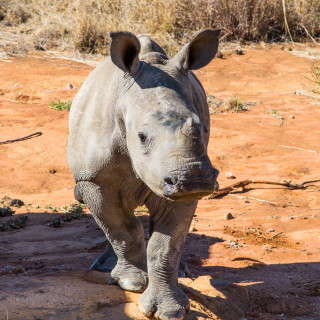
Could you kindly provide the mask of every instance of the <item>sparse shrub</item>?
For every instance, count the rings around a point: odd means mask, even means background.
[[[56,100],[58,101],[51,101],[50,104],[50,108],[56,110],[60,111],[64,110],[68,110],[69,111],[71,107],[72,103],[72,101],[70,100],[66,102],[64,101]]]
[[[320,66],[316,65],[313,65],[312,68],[312,78],[311,80],[316,83],[317,86],[316,89],[313,89],[313,92],[319,94],[320,94]]]
[[[4,24],[8,26],[16,26],[26,22],[30,16],[25,7],[18,5],[16,6],[12,6],[11,8],[7,9],[4,19]]]
[[[247,111],[247,109],[245,105],[246,104],[242,102],[239,97],[235,96],[231,98],[230,99],[227,103],[227,110],[229,111],[236,112]]]
[[[100,53],[104,54],[109,51],[110,40],[109,35],[110,31],[127,30],[136,34],[143,33],[151,35],[171,56],[199,30],[207,28],[221,28],[221,38],[225,40],[250,41],[259,41],[280,40],[286,38],[286,33],[283,4],[285,4],[287,20],[290,32],[296,41],[299,37],[320,36],[320,0],[181,0],[76,0],[72,1],[62,0],[45,1],[35,0],[0,0],[0,28],[8,32],[13,31],[14,35],[11,52],[16,53],[20,47],[26,52],[33,49],[45,50],[55,48],[59,50],[69,50],[91,53]],[[6,50],[10,51],[10,45],[6,45]]]

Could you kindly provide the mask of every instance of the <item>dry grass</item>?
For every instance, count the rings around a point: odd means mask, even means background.
[[[290,32],[295,40],[301,37],[307,37],[306,30],[311,36],[316,37],[320,35],[320,0],[168,0],[73,0],[0,0],[0,50],[15,54],[36,50],[52,50],[106,54],[110,43],[109,32],[117,30],[129,30],[136,34],[141,33],[147,33],[161,43],[170,55],[174,54],[181,45],[192,37],[196,31],[206,28],[220,28],[222,32],[222,38],[226,40],[246,41],[251,40],[282,40],[286,35],[283,7],[284,2],[286,7],[286,16]]]
[[[241,101],[239,97],[235,96],[234,96],[230,98],[227,103],[227,111],[235,112],[239,112],[246,111],[248,110],[244,103]]]

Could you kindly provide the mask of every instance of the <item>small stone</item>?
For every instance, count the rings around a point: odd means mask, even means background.
[[[11,216],[13,215],[15,211],[13,211],[10,207],[4,206],[5,207],[0,207],[0,217]]]
[[[281,46],[280,49],[283,50],[285,49],[284,46]]]
[[[290,115],[291,120],[292,119],[295,119],[295,116],[294,115]]]
[[[232,172],[226,172],[225,176],[226,176],[227,179],[236,179],[236,178],[233,174]]]
[[[216,57],[222,59],[223,57],[223,55],[219,50],[218,53],[217,52]]]
[[[242,48],[241,50],[240,48],[236,50],[236,54],[239,55],[243,55],[243,53]]]
[[[57,228],[59,227],[61,223],[61,219],[58,217],[59,218],[55,218],[49,223],[48,224],[49,227]]]
[[[288,48],[288,51],[292,51],[292,48]]]
[[[246,200],[245,203],[250,203],[250,201],[248,200]]]
[[[189,230],[192,232],[196,231],[198,230],[194,227],[193,227]]]
[[[203,234],[202,233],[201,238],[205,238],[204,239],[207,237],[205,236],[207,235]]]
[[[271,228],[267,231],[271,232],[275,232],[275,229]]]
[[[225,214],[225,218],[224,216],[225,220],[229,220],[234,219],[234,216],[230,213]]]
[[[67,87],[69,88],[67,89],[73,90],[76,88],[70,83],[68,83]]]
[[[22,200],[18,199],[11,199],[9,202],[9,206],[18,207],[18,208],[24,205],[24,202]]]

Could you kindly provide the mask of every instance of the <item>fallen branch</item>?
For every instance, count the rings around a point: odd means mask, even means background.
[[[315,182],[319,182],[320,180],[306,181],[300,184],[294,184],[290,182],[292,181],[275,182],[271,181],[257,180],[249,179],[251,180],[245,180],[241,181],[229,186],[213,192],[207,199],[212,199],[228,194],[233,191],[239,188],[245,189],[245,187],[251,184],[262,184],[277,185],[282,186],[288,188],[292,190],[297,189],[305,189],[307,188],[306,184],[309,184]]]
[[[303,151],[311,152],[316,153],[320,153],[318,151],[312,150],[302,149],[302,148],[290,146],[280,145],[281,146],[287,148],[295,149]]]
[[[271,240],[278,236],[282,234],[283,232],[282,231],[276,234],[271,237],[266,237],[262,235],[259,236],[267,240]]]
[[[276,205],[276,204],[280,204],[278,202],[274,202],[262,199],[249,196],[242,196],[234,194],[229,194],[230,196],[234,196],[242,199],[253,200],[260,201],[258,202],[263,202]]]
[[[310,34],[304,25],[300,24],[298,25],[301,26],[304,30],[307,35],[308,36],[309,36],[313,43],[319,46],[320,46],[320,44],[316,42],[316,41]]]
[[[37,132],[32,134],[31,134],[24,137],[11,140],[8,140],[0,142],[0,145],[5,144],[13,143],[15,142],[27,140],[32,138],[37,137],[42,135],[42,132]]]

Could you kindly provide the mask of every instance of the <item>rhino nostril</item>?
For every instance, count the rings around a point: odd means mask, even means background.
[[[164,180],[165,183],[169,185],[174,185],[174,183],[171,177],[165,177]]]

